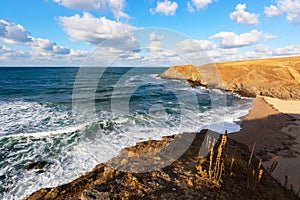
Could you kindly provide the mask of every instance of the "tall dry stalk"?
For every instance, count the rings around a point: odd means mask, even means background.
[[[253,145],[250,157],[248,163],[248,168],[250,166],[252,159],[254,151],[256,145],[256,141]]]
[[[213,178],[212,177],[212,168],[213,160],[213,156],[214,152],[212,147],[210,154],[210,158],[209,169],[209,179]]]
[[[226,135],[222,135],[222,139],[220,144],[218,148],[218,152],[216,160],[216,168],[214,176],[215,179],[217,180],[220,175],[221,177],[220,171],[221,173],[221,158],[223,149],[227,141],[227,137]]]

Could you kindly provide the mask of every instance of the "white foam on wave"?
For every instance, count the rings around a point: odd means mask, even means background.
[[[71,113],[64,109],[56,106],[56,107],[50,105],[37,103],[38,102],[11,101],[13,102],[0,102],[0,136],[6,136],[12,134],[21,134],[26,133],[34,135],[37,133],[49,132],[46,135],[52,132],[58,131],[58,133],[62,126],[70,126],[74,124]]]
[[[81,124],[68,127],[64,127],[61,129],[53,131],[35,132],[29,133],[25,133],[13,134],[0,136],[0,140],[2,138],[16,138],[27,137],[40,138],[52,136],[64,134],[67,134],[75,132],[83,129],[89,125],[91,123],[83,123],[85,124]]]
[[[238,121],[241,116],[246,115],[251,107],[251,100],[246,99],[234,105],[228,106],[218,105],[210,109],[206,108],[204,112],[196,114],[194,109],[188,109],[184,111],[183,119],[167,113],[164,117],[152,115],[149,113],[126,115],[119,113],[112,119],[116,125],[113,130],[106,131],[101,129],[94,130],[91,124],[99,122],[96,121],[87,123],[77,124],[72,119],[71,113],[63,109],[42,104],[21,101],[17,102],[5,103],[0,102],[0,116],[2,120],[0,122],[0,135],[5,135],[7,142],[2,148],[0,145],[0,151],[7,151],[6,160],[0,161],[0,165],[4,163],[5,167],[0,168],[0,175],[5,174],[13,174],[9,179],[10,185],[7,186],[8,191],[2,199],[20,199],[29,194],[43,187],[54,187],[72,181],[83,173],[90,170],[97,164],[105,161],[117,155],[119,151],[125,147],[131,146],[140,141],[144,141],[150,139],[160,139],[162,136],[176,134],[180,132],[187,132],[196,131],[201,127],[210,127],[211,129],[215,127],[219,133],[226,129],[230,132],[235,132],[239,127],[234,121]],[[36,174],[35,171],[25,171],[19,167],[34,161],[42,160],[49,160],[54,163],[43,174]],[[171,83],[171,89],[195,92],[202,94],[208,94],[210,91],[202,87],[193,88],[180,82]],[[15,126],[17,122],[13,119],[18,119],[18,124],[26,128],[22,131],[31,129],[27,132],[23,132]],[[155,80],[150,76],[148,82],[153,83],[157,83],[157,76]],[[14,147],[16,142],[18,147],[14,152],[7,150]],[[178,105],[182,102],[170,102],[168,103]],[[162,84],[170,80],[161,79]],[[14,131],[21,132],[12,135]],[[218,94],[220,91],[212,91]],[[49,119],[44,122],[44,118]],[[0,143],[3,138],[0,137]]]
[[[253,99],[249,98],[244,98],[245,101],[242,101],[236,104],[230,106],[215,108],[203,113],[199,113],[200,117],[204,120],[200,122],[202,124],[197,130],[198,132],[203,129],[209,129],[216,132],[223,134],[227,131],[227,133],[232,133],[240,131],[240,127],[239,123],[240,123],[242,117],[248,114],[252,106]],[[232,95],[234,94],[229,94]]]

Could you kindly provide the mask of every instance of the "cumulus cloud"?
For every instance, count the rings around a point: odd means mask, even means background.
[[[211,42],[207,40],[194,40],[186,39],[186,40],[179,42],[175,45],[182,51],[187,52],[192,52],[196,51],[197,52],[202,51],[206,51],[211,50],[217,47],[216,46],[216,45]]]
[[[207,53],[211,60],[215,62],[220,62],[228,60],[234,56],[238,55],[238,51],[237,48],[226,49],[222,49],[218,48],[211,51],[208,51]]]
[[[39,50],[42,49],[42,50],[46,50],[50,51],[53,50],[53,46],[57,44],[56,43],[47,39],[39,38],[33,38],[32,40],[34,41],[31,43],[31,47]]]
[[[268,17],[272,17],[281,15],[282,13],[279,9],[279,8],[273,5],[271,5],[269,6],[264,8],[264,12]]]
[[[117,19],[124,18],[128,19],[129,18],[131,17],[127,14],[123,12],[123,10],[125,6],[125,0],[107,0],[108,4],[114,15]]]
[[[286,19],[290,22],[300,24],[300,1],[298,0],[277,0],[277,1],[276,5],[271,5],[267,7],[266,6],[264,11],[267,16],[271,17],[278,16],[284,13],[286,14]]]
[[[48,53],[59,54],[69,54],[71,50],[67,48],[62,46],[57,46],[56,43],[47,39],[40,38],[36,38],[29,36],[29,33],[22,25],[13,23],[13,22],[5,20],[0,20],[0,36],[3,41],[9,44],[17,44],[24,45],[30,47],[34,51],[47,51]],[[1,49],[4,50],[4,47]]]
[[[267,45],[265,44],[259,44],[253,47],[253,51],[249,51],[244,53],[240,53],[237,51],[232,51],[232,54],[229,54],[229,52],[222,52],[221,49],[217,51],[209,52],[209,54],[215,62],[216,61],[221,62],[226,60],[230,61],[237,60],[242,60],[255,59],[273,57],[293,56],[300,55],[300,46],[298,45],[291,45],[283,47],[272,49]],[[225,50],[232,50],[230,49],[222,49]]]
[[[26,56],[26,52],[22,51],[23,50],[13,49],[3,45],[0,45],[0,58],[3,59],[7,59],[11,58],[14,59],[22,57],[25,57]]]
[[[77,58],[84,58],[90,53],[87,51],[77,50],[71,49],[70,50],[69,56]]]
[[[250,12],[245,11],[246,7],[246,4],[238,4],[235,9],[237,10],[231,13],[230,14],[230,19],[231,19],[237,22],[237,23],[251,25],[257,25],[259,22],[258,18],[258,14],[252,13],[248,13]]]
[[[70,49],[62,46],[54,46],[53,48],[53,52],[56,54],[70,54]]]
[[[59,4],[69,8],[76,9],[90,10],[95,9],[99,9],[100,7],[100,0],[68,0],[54,0],[54,2],[59,3]]]
[[[270,51],[270,47],[267,45],[263,44],[259,44],[253,47],[253,48],[255,52],[265,52],[263,53],[268,52]]]
[[[148,47],[150,51],[156,51],[161,49],[162,47],[163,49],[162,39],[163,41],[164,37],[163,35],[159,35],[154,32],[153,32],[149,34],[150,43],[149,43]]]
[[[25,61],[30,64],[41,63],[45,63],[47,62],[52,64],[55,59],[59,65],[59,62],[63,63],[68,59],[71,64],[73,60],[78,60],[78,58],[82,58],[83,56],[87,56],[88,53],[84,51],[70,49],[66,47],[57,45],[56,43],[48,39],[41,38],[37,38],[30,36],[28,31],[21,25],[7,20],[0,19],[0,37],[5,43],[10,44],[16,44],[24,46],[29,48],[31,50],[25,51],[11,48],[4,45],[0,46],[0,57],[1,61],[5,61],[6,63],[23,65]]]
[[[68,48],[61,46],[59,46],[54,42],[50,40],[41,38],[32,38],[32,43],[30,43],[30,47],[34,50],[32,51],[37,51],[44,55],[53,54],[70,54],[71,50]]]
[[[300,55],[300,46],[298,45],[289,45],[291,46],[281,47],[283,48],[278,48],[274,50],[273,51],[273,55],[278,56],[287,56],[296,55]]]
[[[83,17],[77,14],[73,16],[69,17],[59,17],[59,19],[62,24],[65,31],[72,39],[77,40],[84,41],[92,45],[97,45],[102,42],[106,40],[105,44],[115,48],[128,49],[134,49],[138,48],[137,43],[133,36],[133,32],[136,28],[128,24],[107,19],[104,17],[97,18],[88,13],[83,13]]]
[[[94,10],[102,8],[106,8],[108,6],[114,15],[116,19],[125,18],[127,19],[130,18],[128,14],[124,13],[123,8],[124,10],[125,4],[125,0],[52,0],[55,2],[61,5],[72,9],[85,10]]]
[[[21,25],[20,24],[16,24],[8,20],[5,20],[1,19],[0,22],[0,38],[6,42],[7,43],[13,44],[20,43],[25,43],[33,41],[29,35],[29,32]]]
[[[210,39],[220,39],[220,47],[223,48],[231,48],[242,47],[251,45],[255,43],[263,36],[263,31],[253,30],[247,33],[243,33],[239,35],[233,32],[220,32],[210,37]]]
[[[190,12],[194,12],[195,8],[198,11],[202,9],[205,9],[208,5],[209,4],[210,4],[214,1],[212,0],[192,0],[187,3],[189,13]]]
[[[171,16],[175,15],[176,11],[178,7],[178,4],[176,2],[172,2],[169,0],[163,0],[165,1],[161,2],[158,1],[155,9],[152,9],[152,8],[149,10],[151,14],[159,13],[163,14],[167,16]]]

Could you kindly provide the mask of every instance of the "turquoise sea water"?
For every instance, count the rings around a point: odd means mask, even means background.
[[[246,114],[251,107],[252,99],[246,98],[216,90],[209,90],[202,87],[192,88],[183,81],[177,81],[158,78],[157,74],[161,73],[167,68],[142,68],[116,67],[99,70],[95,68],[85,69],[66,67],[1,67],[0,72],[0,199],[19,199],[43,187],[50,187],[69,182],[99,163],[104,162],[116,155],[122,148],[150,138],[158,139],[165,135],[169,135],[185,131],[196,131],[206,127],[222,132],[226,129],[232,132],[239,130],[239,126],[234,122],[240,117]],[[46,161],[50,164],[43,169],[42,173],[38,170],[25,171],[25,166],[36,161]]]

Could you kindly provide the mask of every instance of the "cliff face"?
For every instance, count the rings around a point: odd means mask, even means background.
[[[213,88],[217,88],[238,93],[245,96],[253,97],[259,95],[268,96],[283,99],[300,99],[300,57],[288,57],[284,58],[277,58],[256,60],[228,62],[212,64],[208,64],[201,66],[186,65],[182,66],[175,66],[170,68],[159,76],[162,77],[172,79],[181,79],[188,80],[192,86],[201,85]]]

